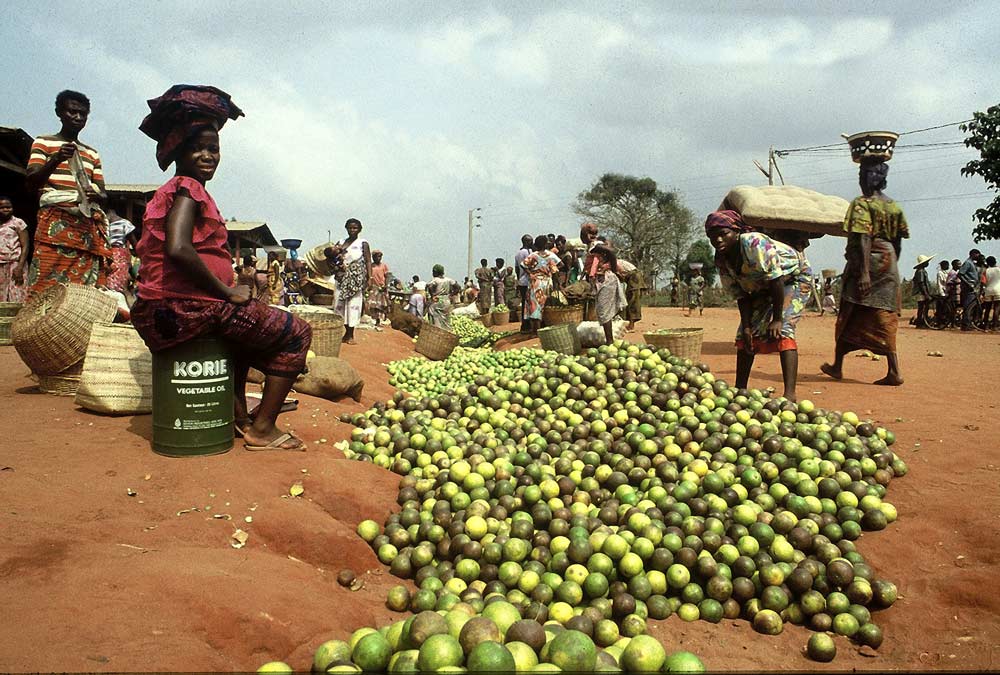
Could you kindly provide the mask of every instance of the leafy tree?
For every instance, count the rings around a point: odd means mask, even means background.
[[[960,171],[965,176],[980,175],[991,189],[1000,191],[1000,105],[993,105],[984,112],[974,112],[972,121],[959,126],[961,130],[969,134],[964,144],[980,152],[980,159],[971,161]],[[976,223],[973,233],[975,241],[1000,239],[1000,194],[998,194],[988,206],[976,210],[974,216]]]
[[[602,176],[588,189],[580,193],[572,207],[575,213],[598,225],[603,236],[607,237],[621,252],[622,256],[640,268],[648,280],[653,281],[669,269],[678,271],[694,235],[693,214],[684,206],[676,193],[660,190],[653,179],[607,173]]]
[[[689,266],[689,263],[703,263],[702,274],[706,281],[707,285],[712,286],[718,274],[718,271],[714,263],[715,251],[707,239],[699,239],[690,246],[685,257],[681,277],[685,282],[689,281],[693,273]]]

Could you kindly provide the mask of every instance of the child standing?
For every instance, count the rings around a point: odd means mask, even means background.
[[[0,302],[23,302],[26,295],[26,288],[24,284],[24,271],[29,241],[26,223],[13,215],[13,205],[8,197],[0,196]]]

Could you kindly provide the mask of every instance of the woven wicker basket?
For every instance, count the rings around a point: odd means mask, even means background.
[[[79,387],[83,365],[83,359],[80,362],[63,371],[53,375],[39,375],[38,388],[42,391],[49,394],[60,396],[75,396]]]
[[[508,322],[509,312],[492,312],[491,314],[493,326],[502,326]]]
[[[583,321],[584,310],[582,305],[570,305],[566,306],[547,306],[543,308],[542,317],[542,324],[545,326],[554,326],[566,323],[578,323]]]
[[[700,359],[704,332],[704,328],[675,328],[673,329],[665,329],[661,331],[645,333],[644,338],[647,344],[660,348],[666,348],[674,357],[696,360]]]
[[[79,406],[92,411],[108,414],[151,414],[153,397],[152,376],[152,355],[135,329],[130,324],[96,323],[93,327],[85,358],[75,401]]]
[[[584,320],[589,321],[597,321],[596,303],[592,300],[588,301]]]
[[[343,318],[331,310],[308,305],[293,305],[286,308],[298,317],[309,323],[312,329],[312,339],[310,349],[318,356],[328,356],[339,357],[342,341],[346,331]]]
[[[117,315],[117,303],[113,297],[91,287],[73,284],[55,286],[35,296],[26,303],[15,319],[11,331],[11,339],[21,358],[36,375],[57,375],[82,361],[85,355],[92,327],[95,322],[109,322]]]
[[[831,278],[835,278],[838,273],[836,269],[822,269],[822,277],[825,279]]]
[[[307,314],[299,315],[308,322],[312,329],[312,340],[310,348],[317,356],[324,356],[339,357],[343,338],[346,332],[345,325],[343,319],[335,320],[324,319],[322,320],[314,319]]]
[[[0,317],[0,345],[7,346],[12,345],[11,334],[11,328],[14,321],[14,317]]]
[[[542,348],[548,350],[554,351],[568,355],[576,355],[582,350],[580,339],[576,329],[577,323],[563,323],[557,325],[541,328],[538,332]]]
[[[493,325],[493,314],[489,313],[485,313],[487,314],[482,314],[478,317],[483,325],[489,327]]]
[[[0,302],[0,317],[14,317],[23,306],[23,303],[7,302]]]
[[[459,343],[459,337],[455,334],[425,322],[421,327],[414,350],[432,360],[442,360],[448,357]]]
[[[335,295],[333,294],[318,293],[313,295],[310,299],[313,305],[328,306],[332,306],[335,301]]]

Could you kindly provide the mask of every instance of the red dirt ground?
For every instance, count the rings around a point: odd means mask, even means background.
[[[151,416],[107,418],[80,410],[71,399],[38,394],[12,347],[0,347],[0,425],[6,438],[0,451],[0,578],[4,608],[0,620],[0,671],[249,671],[274,658],[308,670],[313,649],[325,639],[345,638],[356,628],[399,618],[384,607],[385,592],[396,583],[354,531],[360,519],[382,520],[394,506],[398,476],[366,463],[347,461],[332,443],[349,435],[350,427],[337,421],[339,413],[358,411],[393,394],[382,363],[413,354],[408,337],[390,330],[380,333],[359,331],[359,344],[341,352],[367,379],[363,402],[330,402],[301,395],[299,408],[281,419],[309,443],[308,453],[246,453],[239,444],[224,456],[182,459],[163,458],[150,451]],[[810,317],[800,325],[800,396],[828,408],[855,411],[893,429],[911,473],[893,482],[887,498],[898,507],[899,520],[883,532],[863,535],[858,547],[879,573],[899,585],[900,601],[875,617],[887,636],[876,656],[864,656],[847,641],[838,638],[839,655],[832,664],[815,664],[801,653],[809,631],[791,625],[777,638],[755,634],[746,621],[687,624],[676,617],[650,624],[668,648],[696,651],[711,670],[976,670],[1000,668],[1000,597],[996,590],[996,561],[1000,556],[1000,503],[995,384],[1000,362],[1000,335],[901,330],[899,338],[905,386],[885,389],[867,384],[884,374],[884,364],[848,356],[844,382],[834,382],[817,373],[832,349],[833,317]],[[648,309],[639,331],[668,326],[703,325],[706,330],[703,358],[720,378],[733,381],[736,311],[711,309],[701,318],[686,319],[678,309]],[[781,386],[777,358],[761,357],[750,386]],[[354,593],[336,584],[337,573],[349,566],[365,583]],[[237,526],[250,533],[246,546],[236,551],[228,543]],[[287,496],[295,481],[306,488],[301,498]]]

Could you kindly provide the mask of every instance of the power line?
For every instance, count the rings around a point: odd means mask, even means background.
[[[780,150],[775,150],[775,154],[781,157],[791,153],[820,151],[830,149],[839,148],[843,148],[845,142],[843,142],[829,144],[810,146]],[[970,118],[966,120],[944,124],[936,125],[919,129],[900,132],[897,136],[902,136],[955,126],[972,121]]]

